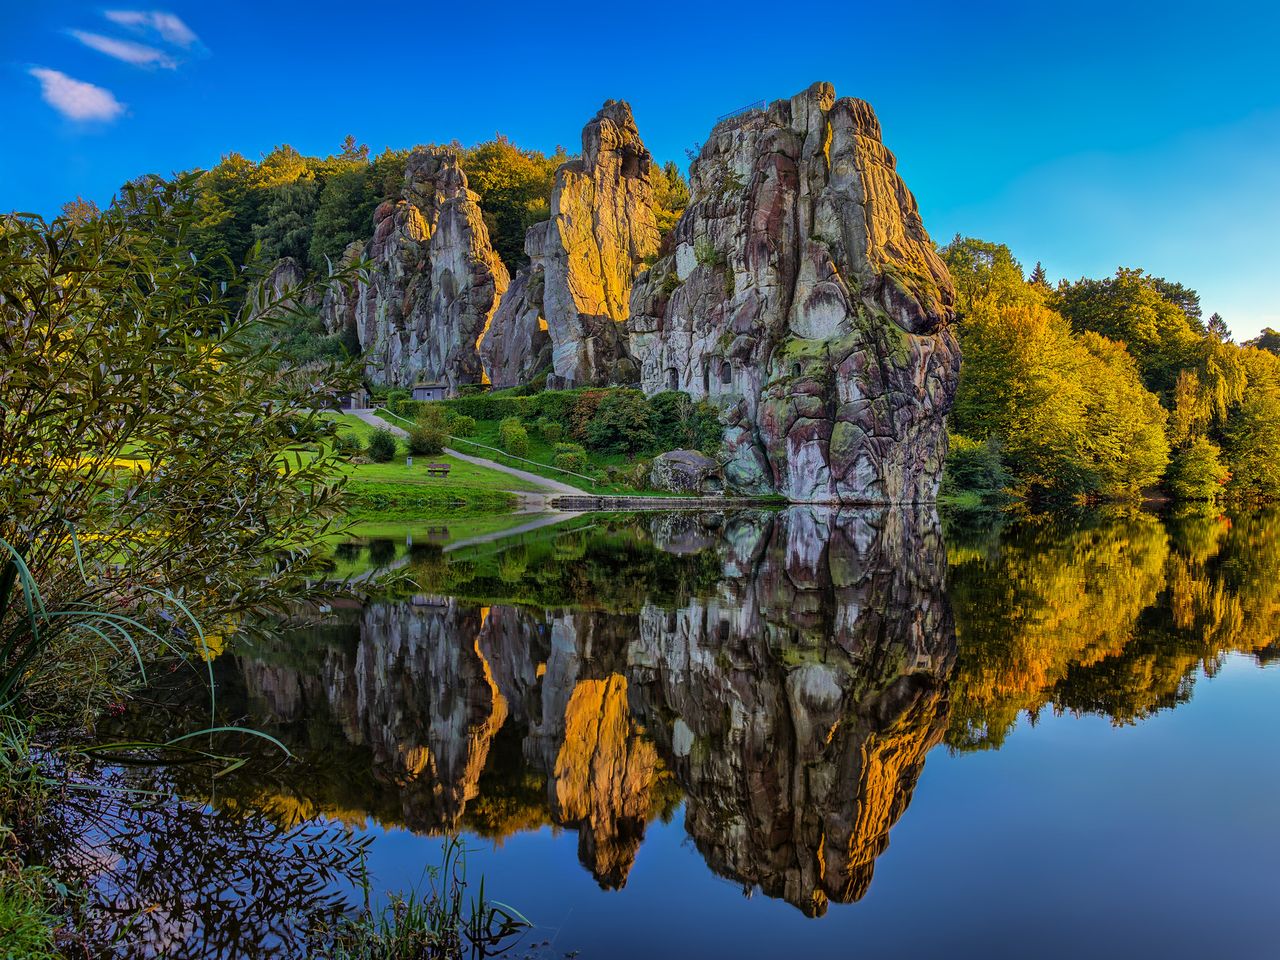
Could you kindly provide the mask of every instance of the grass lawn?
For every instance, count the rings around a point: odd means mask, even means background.
[[[350,464],[348,471],[354,482],[374,481],[388,483],[417,483],[443,487],[457,485],[468,490],[539,491],[538,485],[509,474],[465,462],[445,454],[413,456],[413,467],[406,466],[407,452],[401,439],[397,458],[389,463]],[[330,414],[329,418],[338,424],[338,435],[355,434],[365,446],[376,429],[352,414]],[[426,475],[427,463],[441,463],[450,465],[449,477],[445,478],[433,478]]]
[[[493,450],[471,446],[465,441],[470,440],[491,448],[501,448],[499,420],[478,420],[474,434],[469,438],[459,438],[453,445],[461,452],[483,457],[581,488],[585,491],[598,494],[636,494],[676,498],[685,495],[610,482],[606,479],[608,467],[622,468],[630,466],[636,459],[625,454],[604,454],[587,450],[588,467],[585,472],[598,478],[593,481],[584,480],[581,476],[568,474],[554,468],[555,444],[547,441],[534,429],[528,429],[528,451],[520,461]]]

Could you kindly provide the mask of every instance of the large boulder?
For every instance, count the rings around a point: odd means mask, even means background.
[[[401,199],[384,201],[374,212],[372,240],[348,249],[344,258],[348,265],[357,260],[369,260],[368,279],[345,278],[330,285],[321,310],[330,333],[352,328],[360,342],[368,378],[379,383],[408,386],[422,378],[447,383],[451,391],[461,384],[482,383],[484,375],[477,348],[508,285],[509,275],[490,243],[476,195],[469,188],[456,154],[449,149],[414,149],[407,162]]]
[[[655,489],[683,493],[718,493],[723,491],[723,483],[720,477],[720,464],[696,450],[682,450],[669,451],[655,457],[651,465],[650,482]]]
[[[675,388],[719,402],[725,427],[726,480],[743,492],[778,492],[797,502],[889,503],[930,501],[935,498],[946,450],[944,420],[957,388],[960,354],[952,330],[954,286],[922,223],[914,198],[898,174],[871,107],[860,99],[836,99],[832,85],[820,82],[794,97],[719,122],[691,168],[691,201],[669,241],[670,252],[637,280],[632,293],[629,346],[647,394]]]
[[[561,165],[555,175],[550,219],[529,229],[524,246],[531,262],[519,274],[482,347],[488,374],[496,387],[525,382],[537,371],[549,343],[553,386],[572,386],[634,379],[623,324],[628,316],[633,279],[658,252],[659,235],[653,210],[652,158],[641,139],[628,103],[610,100],[585,127],[582,134],[582,155]]]

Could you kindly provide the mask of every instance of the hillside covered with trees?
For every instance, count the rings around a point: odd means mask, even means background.
[[[944,492],[989,497],[1002,492],[1039,502],[1131,498],[1160,491],[1179,501],[1214,502],[1224,498],[1270,499],[1280,495],[1280,337],[1270,329],[1251,342],[1236,344],[1222,316],[1203,317],[1198,294],[1183,284],[1124,267],[1112,277],[1050,283],[1039,264],[1028,274],[1005,245],[958,236],[940,249],[957,287],[957,321],[964,362],[958,394],[949,419],[951,452]],[[350,244],[368,240],[376,206],[401,194],[409,150],[387,150],[376,156],[349,135],[339,152],[325,157],[308,157],[286,144],[254,161],[234,152],[192,179],[197,218],[186,242],[212,279],[240,285],[247,264],[264,266],[289,256],[320,280],[336,268]],[[479,201],[494,249],[512,273],[529,262],[523,244],[529,227],[548,218],[556,168],[570,157],[562,147],[549,154],[522,147],[501,135],[471,147],[451,144]],[[294,364],[355,357],[361,349],[351,336],[327,332],[319,317],[299,315],[292,324],[265,332],[282,358]],[[654,215],[665,237],[689,201],[689,185],[675,162],[654,170]],[[160,192],[168,182],[150,175],[131,182],[130,195]],[[77,200],[64,209],[72,220],[94,216],[93,206]]]
[[[1203,317],[1198,294],[1182,285],[1135,269],[1120,268],[1113,277],[1049,284],[1039,263],[1028,277],[1006,246],[958,236],[942,251],[955,280],[958,299],[957,331],[964,351],[960,385],[951,417],[952,451],[950,478],[952,489],[1011,489],[1020,495],[1043,500],[1133,497],[1161,485],[1174,499],[1211,502],[1225,496],[1249,499],[1273,499],[1280,491],[1280,366],[1274,336],[1236,345],[1222,316]]]

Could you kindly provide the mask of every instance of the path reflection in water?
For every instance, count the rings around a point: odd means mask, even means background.
[[[421,544],[400,558],[419,585],[412,595],[334,614],[315,626],[279,635],[219,661],[224,709],[282,738],[301,760],[285,767],[254,764],[228,777],[212,800],[223,810],[252,810],[287,828],[317,817],[431,833],[458,831],[497,840],[550,825],[576,830],[578,859],[604,889],[624,888],[650,824],[683,808],[684,829],[707,865],[719,875],[816,916],[865,895],[892,828],[906,811],[930,750],[944,741],[955,752],[1000,747],[1022,715],[1033,721],[1044,711],[1099,713],[1126,724],[1190,699],[1194,678],[1237,650],[1266,662],[1280,653],[1280,559],[1274,514],[1169,520],[1132,512],[952,529],[945,545],[936,513],[917,510],[829,511],[795,507],[779,512],[598,518],[449,556]]]

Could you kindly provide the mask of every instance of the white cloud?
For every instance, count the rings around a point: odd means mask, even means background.
[[[71,35],[88,47],[118,60],[137,66],[157,66],[172,69],[177,66],[176,61],[163,51],[150,46],[78,30],[70,30]]]
[[[29,73],[40,81],[44,100],[65,117],[79,121],[112,121],[123,112],[124,107],[109,90],[70,77],[58,71],[45,68],[30,68]]]
[[[162,11],[112,10],[105,13],[106,18],[117,24],[137,29],[154,31],[165,41],[184,48],[189,48],[198,41],[198,36],[176,15]]]

